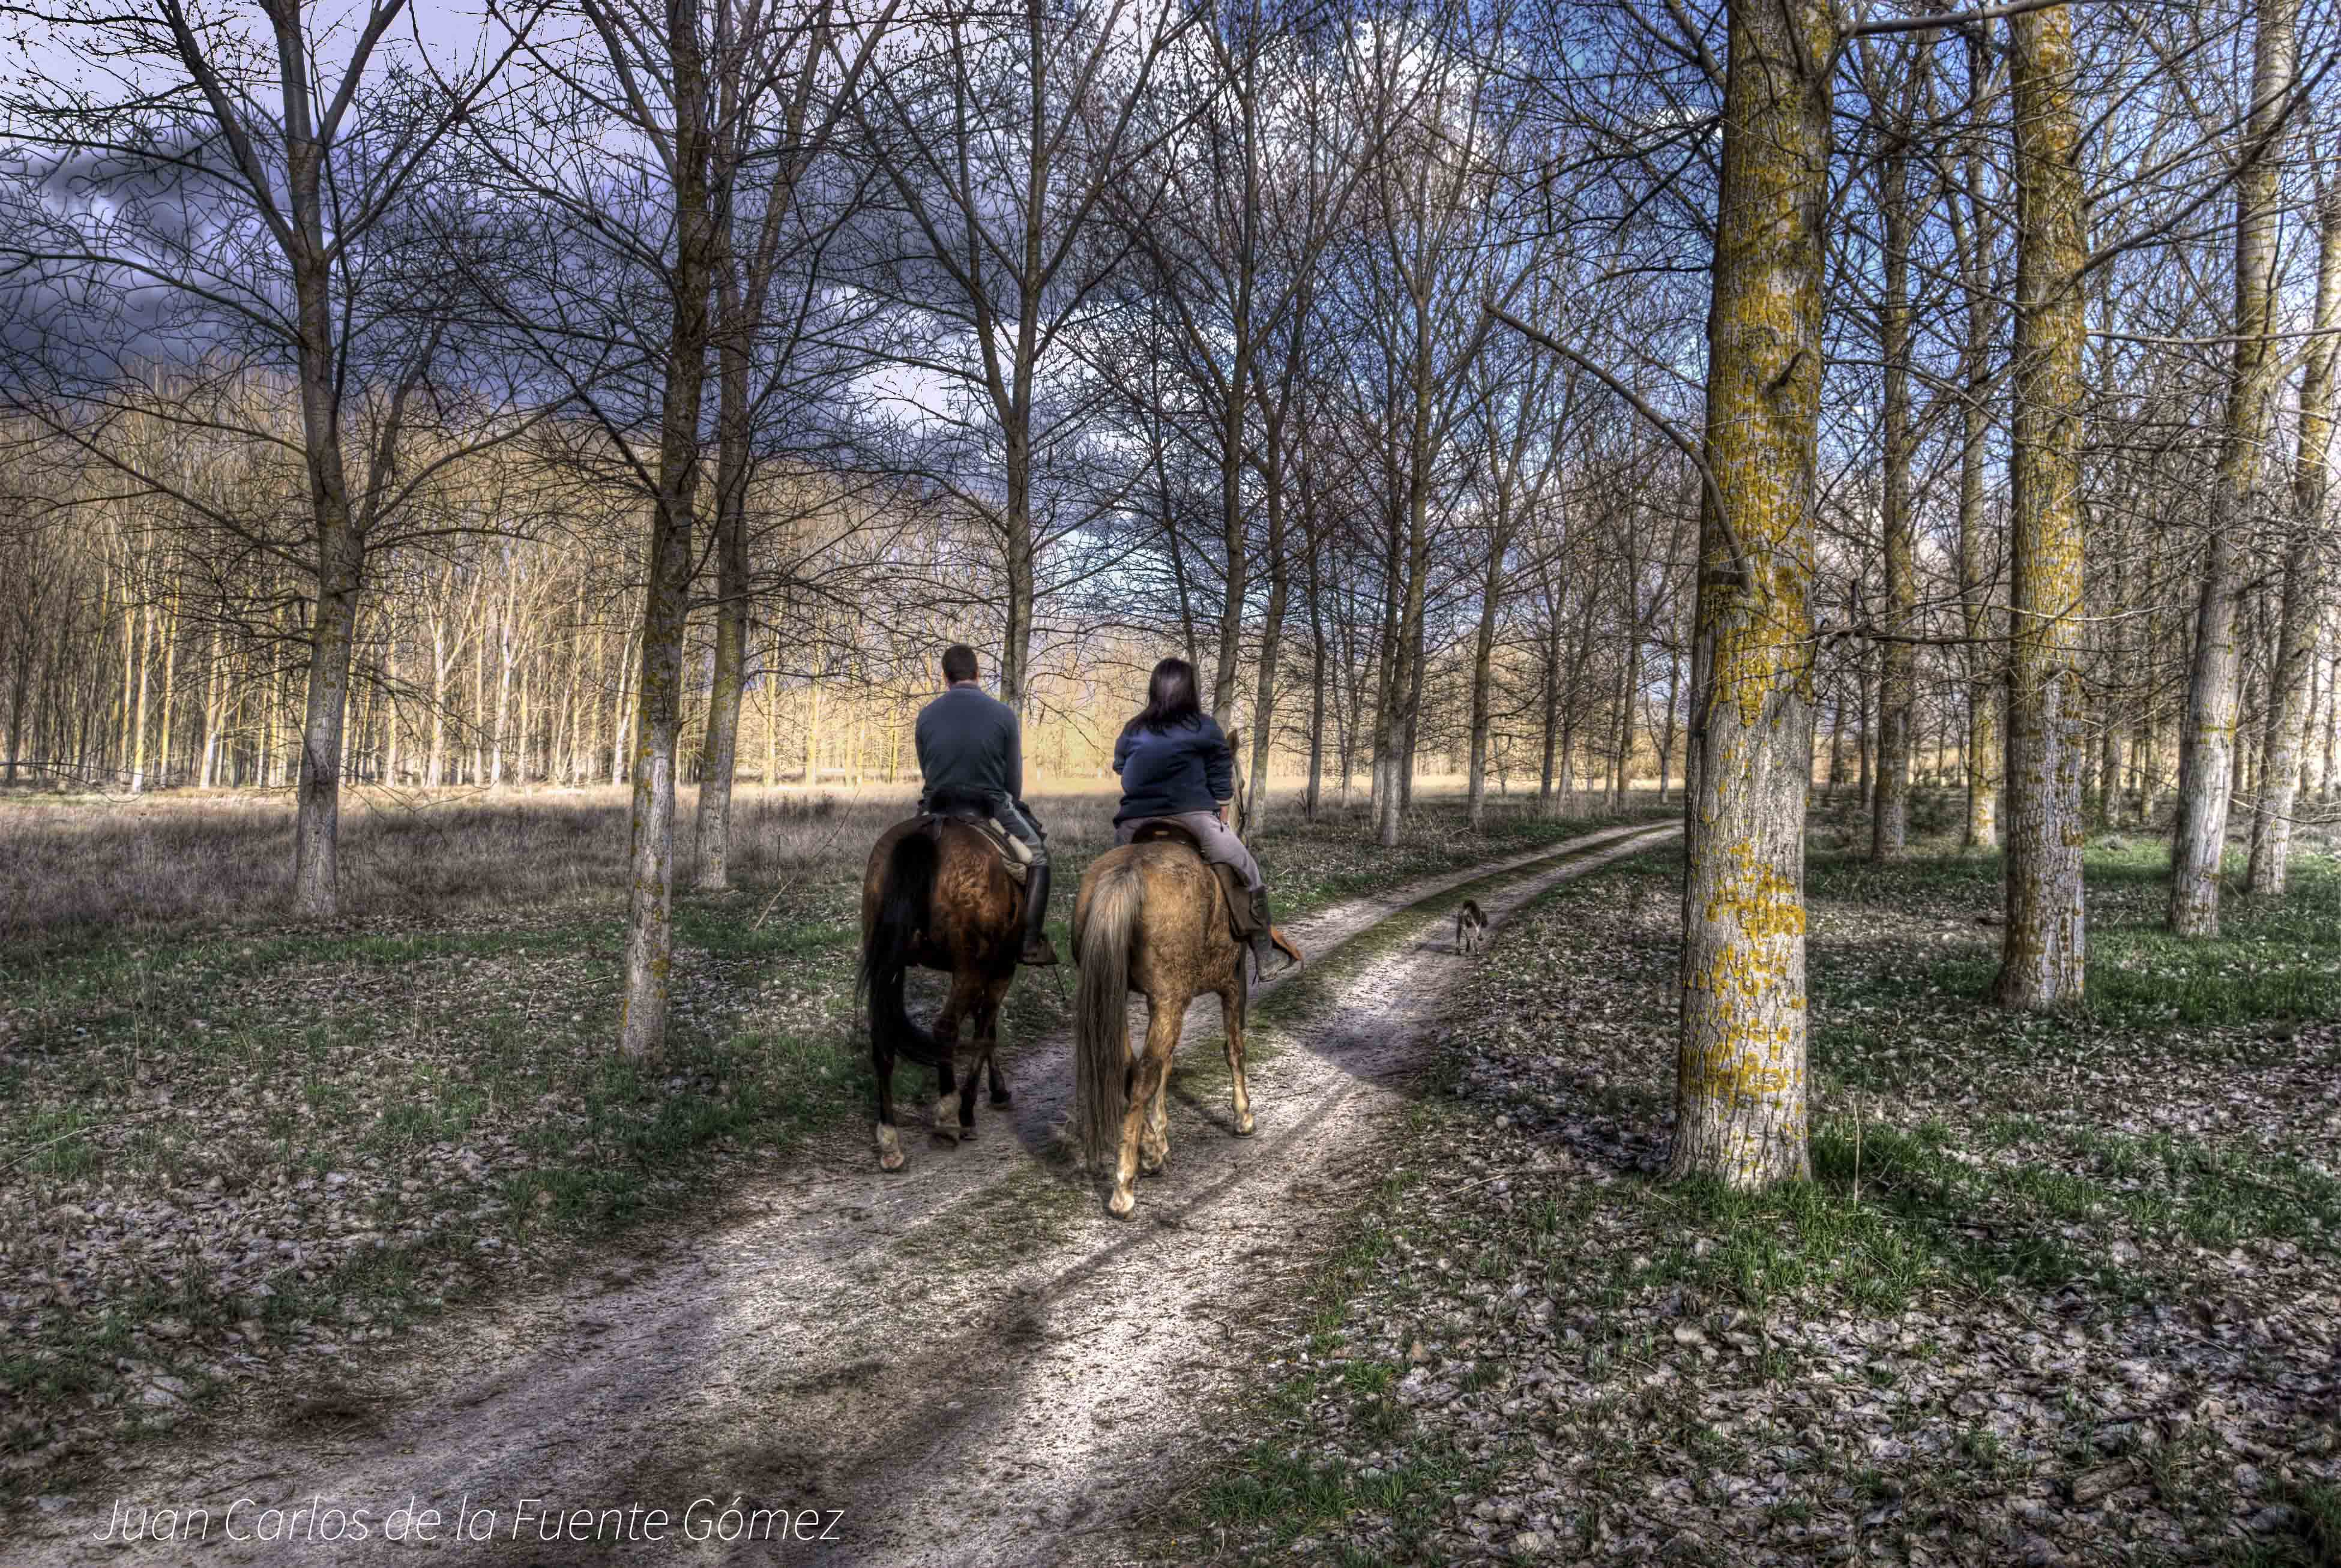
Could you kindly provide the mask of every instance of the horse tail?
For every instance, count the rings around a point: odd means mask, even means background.
[[[1081,1114],[1083,1146],[1092,1170],[1111,1170],[1117,1159],[1129,1087],[1128,989],[1131,943],[1142,904],[1142,884],[1136,865],[1126,863],[1107,868],[1092,891],[1086,918],[1075,937],[1079,970],[1075,1013],[1075,1097]]]
[[[918,939],[930,922],[940,857],[937,840],[930,831],[913,831],[899,839],[889,855],[876,917],[863,944],[857,987],[870,1000],[872,1045],[881,1052],[931,1067],[941,1059],[941,1048],[931,1034],[910,1018],[905,1005],[906,978]]]

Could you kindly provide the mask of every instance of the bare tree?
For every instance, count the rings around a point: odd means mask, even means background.
[[[854,102],[857,120],[901,207],[902,233],[885,283],[902,312],[897,328],[932,347],[899,346],[896,361],[936,378],[974,406],[989,460],[998,462],[996,490],[973,462],[942,463],[931,471],[997,532],[1007,578],[1000,680],[1002,700],[1021,707],[1032,680],[1031,647],[1042,545],[1093,515],[1046,529],[1035,519],[1035,412],[1051,392],[1052,362],[1112,265],[1083,251],[1109,191],[1140,166],[1169,130],[1143,113],[1159,63],[1193,19],[1165,0],[1108,0],[1064,11],[1028,0],[1017,20],[950,12],[873,76],[870,94]]]
[[[454,388],[446,334],[449,273],[418,273],[411,264],[453,237],[433,177],[447,135],[496,77],[509,55],[480,57],[444,87],[427,84],[383,45],[405,12],[404,0],[374,0],[346,43],[293,0],[267,0],[264,31],[164,0],[121,7],[69,1],[19,9],[119,95],[55,94],[35,81],[9,92],[3,112],[21,136],[10,156],[24,178],[0,233],[0,280],[10,310],[46,329],[15,349],[15,403],[153,491],[171,491],[168,481],[105,441],[107,419],[152,398],[160,366],[198,372],[216,351],[284,372],[296,391],[306,501],[304,541],[247,538],[297,561],[307,574],[306,698],[301,720],[293,900],[301,914],[325,918],[337,910],[337,832],[353,654],[368,556],[421,478],[406,466],[408,425],[416,405]],[[231,419],[217,399],[190,402],[178,417],[194,432]]]
[[[728,887],[731,808],[752,616],[749,505],[758,437],[778,402],[802,402],[808,393],[797,379],[806,339],[819,330],[812,319],[822,307],[822,246],[854,212],[851,199],[808,223],[798,199],[816,161],[828,147],[892,17],[892,4],[857,25],[828,0],[818,0],[797,16],[763,18],[778,114],[768,129],[754,104],[729,104],[718,114],[723,138],[713,157],[714,184],[732,194],[722,204],[715,346],[720,362],[714,531],[716,636],[695,829],[698,886],[712,890]],[[774,292],[784,262],[801,263],[800,283],[773,322]],[[849,27],[859,42],[849,63],[837,59],[839,34]],[[737,74],[722,77],[722,92],[741,96],[748,84]],[[816,386],[834,386],[834,374],[815,378]]]

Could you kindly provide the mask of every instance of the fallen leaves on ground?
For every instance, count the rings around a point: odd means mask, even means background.
[[[1474,971],[1400,1170],[1354,1221],[1315,1293],[1259,1336],[1270,1393],[1196,1472],[1164,1559],[1200,1548],[1256,1560],[1341,1563],[1572,1562],[2019,1563],[2330,1562],[2341,1548],[2341,1183],[2335,1179],[2341,1038],[2330,1019],[2171,1024],[2136,996],[2068,1019],[2011,1018],[1983,1007],[1957,977],[1990,969],[1995,935],[1975,925],[1975,875],[1817,865],[1812,946],[1816,1181],[1764,1197],[1656,1182],[1671,1116],[1678,872],[1647,859],[1560,890],[1512,927]],[[2115,961],[2152,959],[2147,878],[2107,877],[2091,908]],[[2324,862],[2295,888],[2309,915],[2329,920],[2341,888]],[[2234,921],[2237,962],[2266,963],[2248,917]],[[2341,951],[2317,940],[2297,960],[2315,969]],[[2188,974],[2221,959],[2199,954],[2162,960]]]

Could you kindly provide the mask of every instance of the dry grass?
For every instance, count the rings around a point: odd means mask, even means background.
[[[293,807],[289,794],[0,799],[0,943],[82,941],[96,931],[244,923],[281,918],[289,897]],[[629,792],[620,787],[576,790],[353,791],[340,829],[343,911],[349,919],[433,918],[489,908],[537,909],[576,902],[616,906],[629,833]],[[826,792],[809,798],[798,789],[744,788],[734,794],[733,879],[752,888],[856,867],[883,826],[906,813],[909,795],[901,788]],[[1037,799],[1055,841],[1078,849],[1111,836],[1111,796],[1081,792]],[[684,791],[677,829],[687,877],[695,790]]]
[[[199,926],[248,926],[284,919],[290,897],[293,802],[289,792],[183,792],[139,797],[0,794],[0,946],[72,948],[97,938]],[[415,791],[354,789],[346,798],[340,836],[343,918],[352,922],[430,920],[491,911],[617,908],[628,839],[630,792],[621,787],[582,789]],[[805,791],[742,785],[735,792],[732,876],[736,886],[767,890],[805,878],[856,872],[877,834],[909,810],[914,790],[903,785]],[[1115,796],[1108,784],[1037,791],[1033,799],[1060,856],[1081,862],[1110,843]],[[1270,837],[1346,844],[1364,832],[1363,813],[1330,810],[1314,829],[1295,822],[1294,795],[1278,790]],[[1450,780],[1427,779],[1417,789],[1425,809],[1408,838],[1424,844],[1461,840]],[[684,790],[678,809],[679,888],[689,887],[696,789]],[[1528,799],[1491,800],[1498,838],[1524,827]],[[1564,815],[1574,817],[1587,802],[1563,800]]]

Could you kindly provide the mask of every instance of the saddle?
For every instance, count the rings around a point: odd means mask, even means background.
[[[1161,841],[1177,844],[1193,852],[1217,878],[1225,895],[1230,935],[1240,948],[1247,944],[1259,924],[1250,892],[1237,868],[1213,863],[1203,857],[1202,846],[1196,834],[1180,824],[1160,819],[1144,823],[1132,833],[1132,845]]]
[[[1027,880],[1031,858],[1031,848],[1013,837],[991,814],[989,799],[942,790],[929,800],[921,820],[932,823],[950,821],[961,823],[975,829],[1000,858],[1009,877],[1021,886]]]

